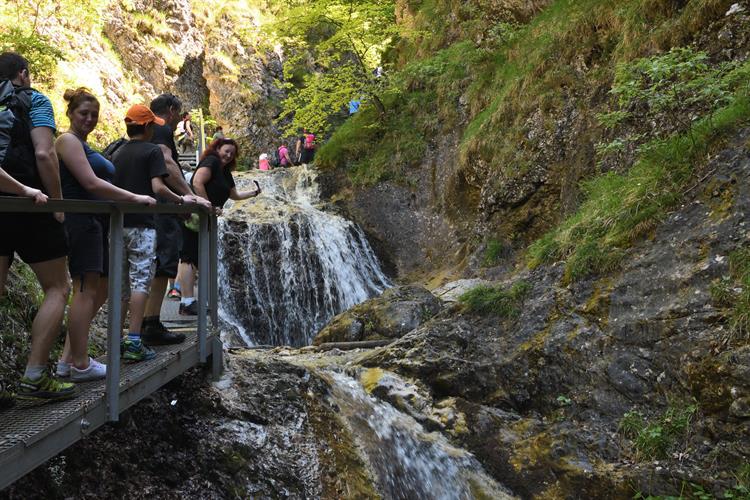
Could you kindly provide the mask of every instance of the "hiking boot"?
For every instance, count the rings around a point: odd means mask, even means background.
[[[171,288],[167,293],[167,297],[172,300],[180,300],[181,298],[181,292],[179,289],[175,288]]]
[[[155,351],[154,351],[143,344],[142,340],[135,341],[127,338],[121,342],[121,358],[127,362],[134,362],[147,361],[153,359],[156,355]]]
[[[144,324],[142,336],[142,340],[150,345],[169,345],[181,343],[185,340],[186,336],[181,333],[176,333],[172,332],[165,327],[161,321],[157,321],[152,323]]]
[[[179,310],[179,315],[192,316],[197,316],[198,314],[197,300],[187,305],[180,303]]]
[[[30,400],[44,399],[49,400],[60,400],[69,399],[73,397],[77,394],[77,390],[74,384],[70,383],[62,382],[45,373],[38,380],[33,381],[24,376],[20,382],[17,396],[17,399]]]
[[[105,379],[107,366],[93,359],[89,358],[89,365],[86,369],[80,370],[73,366],[70,369],[70,378],[71,382],[84,382]]]

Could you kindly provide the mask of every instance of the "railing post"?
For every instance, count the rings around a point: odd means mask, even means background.
[[[123,212],[114,206],[110,213],[110,237],[109,260],[108,295],[108,337],[106,387],[106,393],[108,420],[114,422],[119,421],[119,406],[120,350],[122,319],[123,312],[122,307],[123,261],[124,257],[123,244]]]
[[[216,215],[212,214],[210,217],[209,236],[210,236],[209,245],[210,275],[209,273],[210,284],[209,307],[212,326],[214,329],[218,329],[218,241],[218,221]]]
[[[209,215],[201,210],[200,215],[199,248],[199,265],[198,296],[198,336],[199,358],[201,363],[205,363],[207,359],[207,316],[209,296],[209,285],[211,278],[210,274],[209,253]]]

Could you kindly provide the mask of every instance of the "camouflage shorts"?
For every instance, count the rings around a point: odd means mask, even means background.
[[[148,294],[155,271],[156,265],[156,231],[151,228],[136,227],[132,228],[125,227],[123,234],[124,247],[123,272],[123,282],[122,291],[124,300],[130,297],[131,292],[139,292]]]

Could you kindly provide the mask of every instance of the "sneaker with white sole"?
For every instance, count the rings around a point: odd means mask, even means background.
[[[106,378],[106,372],[107,368],[105,364],[100,363],[93,359],[89,358],[89,365],[86,369],[80,370],[73,366],[71,368],[71,373],[70,378],[71,382],[85,382],[99,380]]]
[[[66,378],[70,376],[71,370],[71,364],[66,362],[62,360],[58,360],[56,365],[56,369],[55,374],[58,378]]]

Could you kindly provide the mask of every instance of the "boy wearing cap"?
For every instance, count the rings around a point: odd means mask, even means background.
[[[124,219],[124,231],[123,235],[125,256],[123,274],[123,300],[130,299],[129,305],[130,319],[128,336],[123,340],[121,354],[124,360],[133,362],[152,359],[155,355],[154,351],[146,347],[141,340],[141,327],[149,290],[155,269],[156,234],[153,214],[125,214]],[[155,125],[164,125],[164,120],[155,116],[148,107],[141,105],[133,105],[127,112],[125,119],[129,141],[115,153],[113,161],[115,168],[114,185],[134,193],[155,197],[159,196],[169,202],[182,203],[184,199],[170,190],[163,180],[168,174],[161,148],[149,142],[153,135]]]

